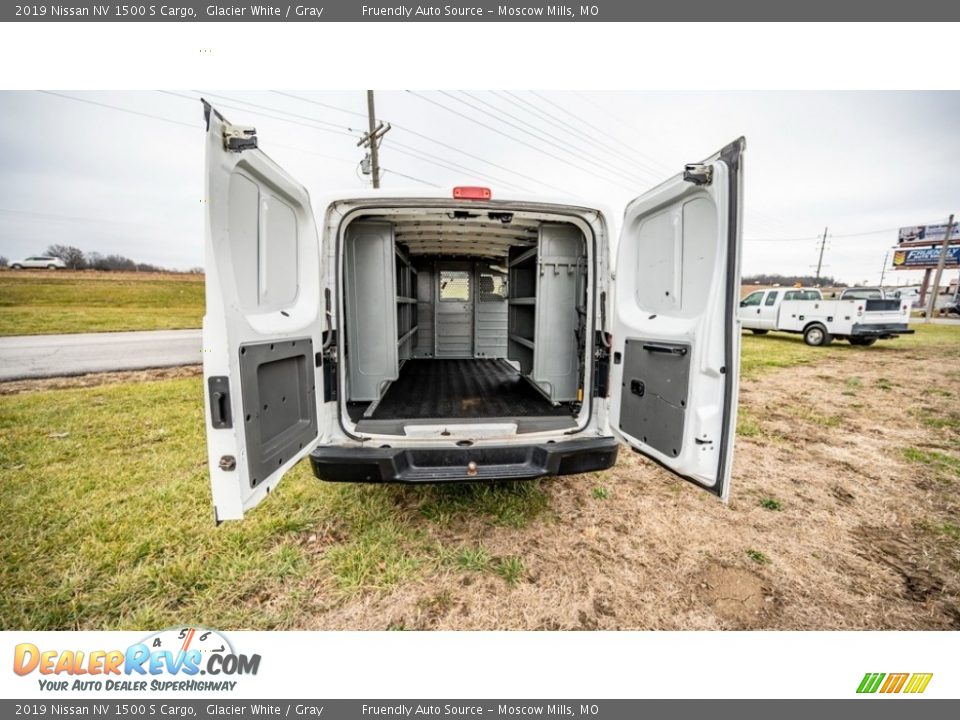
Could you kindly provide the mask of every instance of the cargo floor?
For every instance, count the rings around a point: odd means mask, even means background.
[[[418,359],[405,362],[398,379],[393,382],[369,419],[376,420],[417,419],[466,419],[554,417],[571,418],[569,406],[554,407],[512,367],[504,360],[472,359]],[[349,403],[349,413],[355,421],[361,419],[368,403]]]

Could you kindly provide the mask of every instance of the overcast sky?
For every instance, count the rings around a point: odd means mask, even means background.
[[[394,124],[381,149],[385,188],[434,184],[444,189],[467,182],[491,186],[501,197],[518,189],[601,198],[617,206],[743,134],[747,138],[744,273],[771,272],[797,275],[814,271],[820,233],[829,228],[823,271],[849,283],[878,282],[885,254],[895,243],[899,226],[944,222],[950,212],[960,212],[960,92],[677,92],[572,93],[512,91],[391,92],[377,92],[377,116]],[[0,92],[0,254],[13,259],[40,252],[50,243],[64,243],[103,253],[120,253],[139,261],[184,269],[203,264],[202,170],[203,132],[199,92]],[[313,192],[363,187],[356,140],[365,125],[365,92],[294,92],[300,99],[275,92],[212,91],[203,93],[234,123],[256,125],[261,146]],[[887,272],[887,282],[916,281],[919,272]]]

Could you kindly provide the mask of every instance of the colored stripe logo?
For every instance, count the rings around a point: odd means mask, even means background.
[[[907,694],[919,694],[924,692],[932,677],[933,673],[871,673],[867,672],[864,676],[856,691],[859,694],[871,694],[875,693],[888,694],[902,693]]]

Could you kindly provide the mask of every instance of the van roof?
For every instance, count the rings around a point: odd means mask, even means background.
[[[374,199],[388,201],[392,200],[405,201],[416,199],[447,201],[468,206],[473,205],[530,203],[536,205],[551,205],[568,208],[576,208],[601,212],[609,220],[615,220],[622,216],[622,210],[618,213],[614,212],[608,204],[580,196],[536,193],[511,190],[498,191],[497,187],[491,187],[493,197],[489,200],[472,200],[454,199],[453,194],[454,184],[446,188],[395,187],[376,189],[347,189],[339,191],[325,191],[316,197],[316,207],[322,207],[337,202]]]

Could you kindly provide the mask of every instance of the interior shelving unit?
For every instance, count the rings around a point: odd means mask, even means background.
[[[395,288],[396,310],[396,330],[398,357],[400,363],[412,357],[418,332],[416,287],[417,271],[404,251],[398,244],[395,248]]]
[[[529,248],[515,247],[510,249],[508,261],[509,278],[508,343],[508,357],[519,362],[521,373],[527,376],[533,369],[536,340],[536,297],[538,281],[538,246]]]
[[[585,311],[582,288],[585,281],[584,247],[582,233],[572,225],[546,223],[541,226],[536,246],[530,248],[512,247],[508,257],[509,281],[508,358],[519,363],[521,374],[552,403],[570,402],[578,399],[580,369],[576,333],[579,322],[578,309]]]

